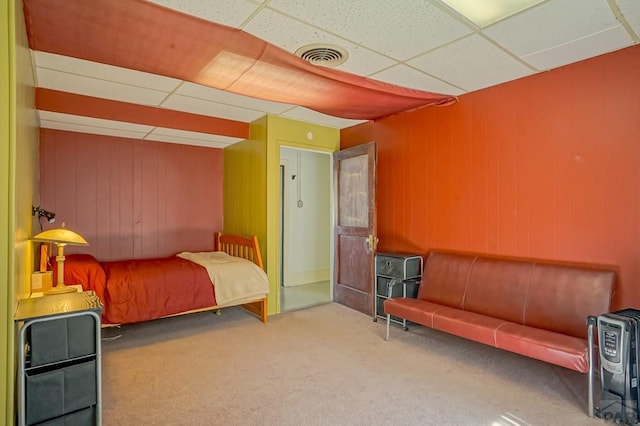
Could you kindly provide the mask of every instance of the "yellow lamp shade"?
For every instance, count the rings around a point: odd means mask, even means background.
[[[70,245],[88,245],[88,242],[81,236],[75,232],[63,227],[61,228],[57,228],[51,229],[41,232],[33,237],[32,240],[38,242],[42,242]]]
[[[45,294],[61,294],[76,291],[75,287],[67,287],[64,283],[64,246],[69,245],[88,245],[88,242],[81,236],[75,232],[67,229],[63,223],[61,228],[57,228],[51,229],[41,232],[33,237],[31,240],[37,242],[54,243],[57,247],[57,254],[56,259],[58,266],[57,286],[45,292]]]

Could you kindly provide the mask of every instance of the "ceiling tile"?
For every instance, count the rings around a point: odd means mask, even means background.
[[[167,92],[171,92],[180,84],[181,80],[109,65],[102,64],[90,61],[44,52],[34,51],[34,58],[37,66],[41,68],[65,72],[71,74],[77,75],[134,86]]]
[[[41,120],[46,120],[52,122],[56,122],[94,127],[98,128],[111,129],[141,133],[145,134],[152,130],[153,126],[139,124],[116,121],[90,117],[73,115],[47,111],[37,111]]]
[[[166,128],[156,128],[145,137],[146,140],[151,140],[165,142],[179,143],[193,145],[220,148],[240,141],[244,139],[214,135],[198,132],[184,131]]]
[[[296,0],[271,0],[267,6],[345,38],[354,43],[363,45],[395,59],[404,60],[454,40],[471,32],[471,28],[458,21],[440,7],[424,0],[405,0],[401,1],[375,0],[329,0],[313,2],[307,2]]]
[[[640,36],[640,1],[636,0],[615,0],[623,16],[627,21],[630,25],[636,36]]]
[[[128,123],[115,122],[107,120],[98,119],[44,111],[38,111],[38,114],[41,128],[45,128],[68,131],[118,137],[141,139],[146,135],[151,128],[148,126],[137,125]]]
[[[631,44],[628,33],[622,26],[617,26],[608,29],[557,47],[545,50],[529,55],[522,56],[522,59],[539,70],[546,70],[565,65],[625,47]]]
[[[568,43],[608,29],[619,25],[606,0],[582,0],[578,2],[574,0],[556,0],[541,4],[513,17],[486,28],[483,32],[502,46],[521,57]]]
[[[259,6],[261,2],[257,1],[239,0],[217,0],[213,1],[209,0],[148,0],[151,2],[188,14],[225,25],[233,27],[239,27]]]
[[[268,9],[264,9],[246,24],[244,30],[281,48],[293,54],[300,48],[309,44],[319,43],[336,45],[345,49],[348,53],[348,58],[345,63],[334,67],[340,70],[365,76],[392,65],[394,61],[373,51],[326,32],[274,11]]]
[[[400,64],[373,75],[371,77],[382,81],[398,85],[436,93],[447,94],[455,96],[462,95],[465,91],[457,87],[453,86],[403,64]]]
[[[213,102],[182,95],[172,94],[162,103],[162,107],[164,108],[188,112],[198,114],[217,117],[244,122],[251,122],[265,115],[265,113],[258,108],[254,109],[243,108],[235,106]]]
[[[507,54],[479,35],[472,35],[410,61],[409,64],[443,80],[469,91],[473,91],[507,81],[530,75],[533,71]]]
[[[352,120],[335,117],[324,114],[302,107],[296,107],[281,115],[281,116],[288,118],[331,127],[339,129],[349,127],[366,122],[366,120]]]
[[[143,133],[126,131],[123,130],[111,129],[68,123],[63,123],[54,121],[42,120],[40,122],[40,127],[43,128],[82,133],[102,135],[107,136],[137,139],[141,139],[147,134]]]
[[[165,92],[103,80],[37,67],[36,70],[37,86],[62,91],[84,95],[146,105],[158,106],[167,95]]]
[[[222,104],[232,105],[260,111],[264,111],[275,114],[281,113],[293,107],[293,105],[274,102],[253,98],[189,82],[185,82],[173,93]]]

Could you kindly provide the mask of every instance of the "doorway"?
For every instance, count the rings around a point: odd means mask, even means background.
[[[296,310],[333,301],[331,261],[332,233],[331,189],[332,171],[331,154],[287,147],[280,147],[280,226],[280,307],[281,312]]]

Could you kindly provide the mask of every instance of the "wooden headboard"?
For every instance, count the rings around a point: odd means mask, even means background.
[[[251,236],[251,237],[239,235],[216,233],[215,236],[215,250],[219,251],[223,251],[232,256],[243,258],[251,261],[264,270],[263,260],[262,259],[259,244],[256,236]]]

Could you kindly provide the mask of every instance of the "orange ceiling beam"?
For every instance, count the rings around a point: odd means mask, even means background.
[[[244,139],[249,139],[249,123],[190,113],[105,99],[76,94],[44,88],[36,88],[36,109],[41,110],[118,121],[218,135]]]

